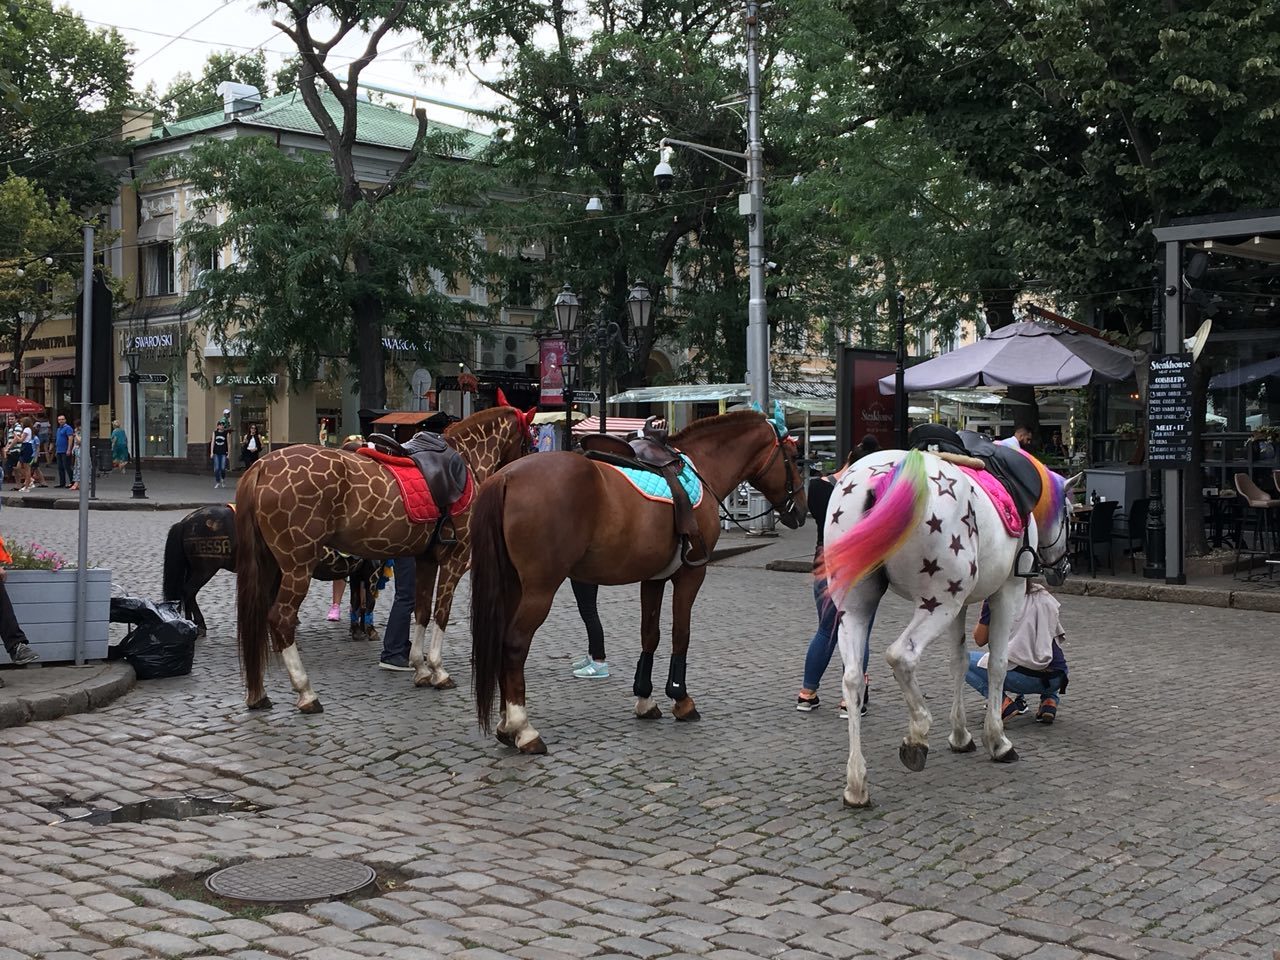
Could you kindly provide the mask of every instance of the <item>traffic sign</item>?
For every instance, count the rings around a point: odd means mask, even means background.
[[[599,398],[598,393],[586,391],[574,391],[574,403],[599,403]]]
[[[149,373],[140,373],[136,375],[138,383],[150,383],[163,384],[169,382],[169,376],[165,374]],[[119,383],[130,383],[132,375],[128,374],[124,374],[117,377]]]

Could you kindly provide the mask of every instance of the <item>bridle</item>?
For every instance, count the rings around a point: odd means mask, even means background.
[[[716,498],[720,511],[720,520],[730,522],[744,530],[743,520],[748,521],[759,519],[776,511],[790,513],[796,510],[795,500],[796,488],[793,481],[792,472],[784,458],[784,490],[786,495],[781,505],[776,505],[770,502],[768,507],[760,513],[740,519],[734,516],[725,508],[724,497],[717,496],[711,486],[694,466],[694,472],[705,486]],[[782,453],[783,444],[788,443],[794,450],[796,442],[790,438],[784,439],[778,436],[775,428],[774,444],[771,451],[765,455],[765,463],[749,477],[745,482],[758,488],[759,481]]]

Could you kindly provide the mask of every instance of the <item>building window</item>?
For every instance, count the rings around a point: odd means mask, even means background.
[[[142,295],[147,297],[170,295],[176,293],[175,258],[173,243],[168,241],[145,245],[142,250]]]

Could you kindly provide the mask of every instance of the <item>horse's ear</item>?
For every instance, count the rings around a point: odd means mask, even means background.
[[[1069,499],[1084,476],[1083,471],[1069,478],[1064,485],[1064,490],[1065,496]]]
[[[511,406],[502,389],[499,387],[496,392],[496,403],[500,406]]]

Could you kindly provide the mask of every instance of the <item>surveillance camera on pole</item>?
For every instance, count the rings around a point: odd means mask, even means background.
[[[664,157],[654,168],[653,174],[656,186],[659,191],[667,191],[672,187],[674,180],[674,174],[673,169]]]

